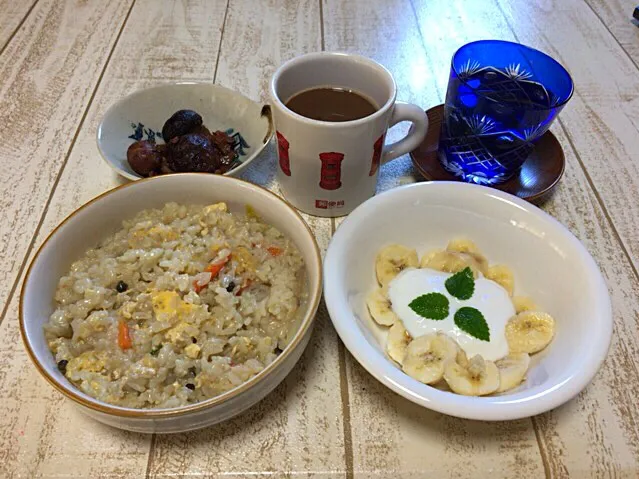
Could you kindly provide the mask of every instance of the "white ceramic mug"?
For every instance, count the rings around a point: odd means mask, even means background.
[[[415,105],[396,102],[397,89],[394,79],[387,69],[370,59],[358,55],[339,53],[321,52],[300,56],[285,63],[275,72],[270,85],[270,96],[278,146],[278,177],[284,197],[297,208],[312,215],[330,217],[346,215],[363,202],[375,194],[379,165],[414,150],[424,139],[428,126],[428,120],[424,110]],[[303,91],[323,87],[335,87],[351,90],[372,100],[378,108],[373,114],[360,119],[344,122],[330,122],[314,120],[297,114],[284,105],[295,95]],[[402,121],[412,122],[413,126],[407,136],[393,144],[383,145],[387,129]]]

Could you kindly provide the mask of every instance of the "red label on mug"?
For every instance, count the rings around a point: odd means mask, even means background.
[[[379,167],[382,153],[383,142],[384,140],[384,134],[378,138],[374,144],[374,149],[371,163],[371,167],[369,172],[369,176],[373,176],[377,171]]]
[[[326,152],[324,153],[320,153],[319,157],[322,164],[320,174],[320,181],[319,185],[322,189],[329,190],[335,190],[341,188],[341,163],[344,158],[344,154],[336,152]]]
[[[290,144],[282,134],[278,131],[276,132],[278,148],[279,164],[281,168],[285,175],[291,176],[290,164],[289,155],[289,148]]]
[[[316,199],[315,202],[315,207],[319,209],[329,209],[340,208],[344,207],[346,201],[342,200],[334,201]]]

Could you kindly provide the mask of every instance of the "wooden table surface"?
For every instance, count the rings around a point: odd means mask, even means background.
[[[137,0],[0,0],[0,307],[0,477],[159,477],[163,476],[264,477],[373,477],[416,478],[639,477],[639,133],[639,29],[630,22],[635,0]],[[368,55],[388,67],[397,79],[400,99],[428,107],[443,102],[451,55],[463,43],[484,38],[516,40],[545,51],[565,65],[574,77],[576,93],[552,129],[564,148],[567,160],[566,176],[543,208],[568,227],[586,246],[601,267],[612,295],[615,326],[610,353],[596,378],[576,399],[549,413],[516,422],[488,423],[460,420],[423,409],[389,391],[363,370],[342,346],[322,305],[311,344],[289,377],[261,403],[235,419],[208,429],[178,435],[143,435],[111,429],[85,417],[42,379],[28,360],[18,332],[19,289],[32,255],[56,224],[84,202],[123,182],[101,161],[95,142],[96,127],[107,106],[130,92],[158,83],[185,80],[215,82],[265,102],[268,79],[276,67],[293,56],[317,50],[341,50]],[[381,168],[379,190],[420,180],[406,156]],[[245,178],[274,189],[274,151],[272,147]],[[339,221],[306,217],[324,250]]]

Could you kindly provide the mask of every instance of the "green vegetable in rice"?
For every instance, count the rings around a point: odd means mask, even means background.
[[[160,344],[150,350],[149,354],[153,356],[157,356],[162,348],[162,346],[164,345]]]

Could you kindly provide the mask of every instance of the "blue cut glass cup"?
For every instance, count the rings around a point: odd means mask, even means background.
[[[542,136],[573,94],[573,82],[567,70],[551,57],[539,51],[517,43],[494,40],[484,40],[463,45],[453,56],[447,92],[439,146],[439,156],[442,166],[450,173],[464,181],[488,185],[494,185],[504,182],[516,174],[532,151],[536,140]]]

